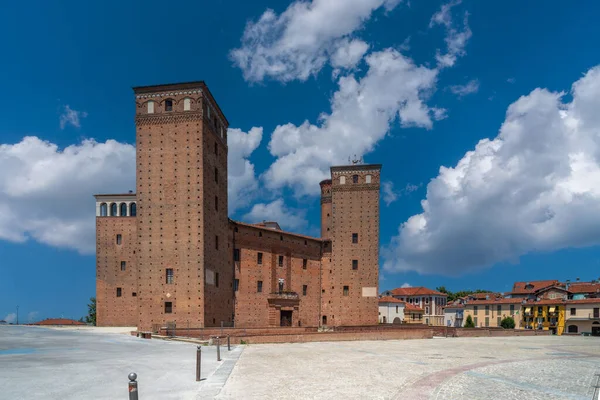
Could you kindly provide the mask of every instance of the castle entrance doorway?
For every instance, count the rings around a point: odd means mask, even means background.
[[[289,310],[281,310],[280,313],[280,326],[283,327],[291,327],[292,325],[292,315],[293,311]]]

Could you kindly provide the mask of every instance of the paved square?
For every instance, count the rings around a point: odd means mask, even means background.
[[[202,346],[202,383],[195,382],[195,344],[169,341],[141,339],[123,334],[109,333],[107,329],[87,329],[79,330],[0,326],[0,399],[127,399],[127,374],[133,370],[139,375],[139,400],[164,399],[438,399],[560,399],[591,400],[596,379],[594,375],[600,373],[600,338],[540,336],[534,337],[455,338],[420,340],[276,344],[237,346],[229,352],[222,348],[223,361],[217,363],[215,346]]]
[[[124,334],[106,333],[111,329],[52,329],[32,327],[0,326],[0,399],[22,400],[37,399],[105,399],[109,400],[128,399],[128,373],[137,372],[139,385],[139,400],[190,399],[212,399],[220,391],[241,351],[241,347],[228,352],[226,346],[221,348],[222,362],[216,362],[216,348],[212,346],[202,346],[202,378],[208,378],[200,382],[195,382],[196,344],[153,339],[147,340]]]
[[[394,341],[376,341],[259,345],[246,346],[226,385],[217,398],[222,399],[404,399],[570,399],[592,400],[595,373],[600,373],[600,338],[588,337],[570,337],[538,336],[534,337],[461,338]]]

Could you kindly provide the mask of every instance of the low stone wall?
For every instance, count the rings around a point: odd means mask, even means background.
[[[245,336],[254,336],[278,334],[301,334],[309,332],[317,332],[318,329],[313,327],[304,327],[258,328],[186,328],[166,329],[166,327],[161,327],[159,331],[159,335],[167,336],[171,335],[196,338],[207,340],[212,337],[219,336],[225,337],[228,335],[232,337]]]
[[[487,337],[510,336],[528,336],[547,335],[551,335],[551,331],[537,330],[514,329],[492,328],[475,328],[433,327],[434,336],[461,337]]]
[[[419,329],[407,329],[379,330],[355,332],[319,332],[299,334],[280,334],[231,337],[231,343],[238,343],[253,344],[272,343],[293,343],[316,342],[350,341],[363,340],[394,340],[417,339],[430,339],[434,336],[431,328],[421,328]]]
[[[433,331],[431,327],[421,326],[382,325],[375,326],[334,327],[327,331],[319,332],[317,328],[222,328],[203,328],[191,329],[184,328],[167,331],[167,328],[161,328],[159,334],[165,336],[169,334],[181,337],[197,338],[201,340],[209,340],[213,337],[218,336],[223,338],[221,343],[225,343],[228,335],[232,344],[249,343],[290,343],[336,341],[369,340],[429,339],[433,337]]]

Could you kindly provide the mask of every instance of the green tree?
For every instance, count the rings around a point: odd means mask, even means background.
[[[96,299],[97,298],[94,297],[90,298],[90,304],[88,304],[88,314],[85,318],[85,322],[89,324],[96,325]]]
[[[464,328],[475,328],[475,325],[473,320],[471,316],[472,315],[468,315],[465,324]]]
[[[509,316],[507,316],[501,320],[501,327],[505,329],[514,329],[515,327],[515,322],[513,318]]]

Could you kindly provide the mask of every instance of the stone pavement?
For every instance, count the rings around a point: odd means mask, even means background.
[[[21,400],[38,399],[128,399],[127,376],[130,372],[137,372],[139,385],[139,400],[162,399],[212,399],[220,391],[243,348],[233,346],[229,353],[226,346],[221,347],[222,362],[216,362],[216,348],[212,346],[202,346],[202,382],[195,382],[196,345],[182,342],[143,339],[123,334],[108,333],[104,330],[76,330],[15,326],[0,326],[0,399],[17,399]]]
[[[412,399],[566,399],[591,400],[596,379],[595,374],[600,373],[600,337],[575,337],[537,336],[531,337],[458,338],[419,340],[247,345],[218,399]]]

